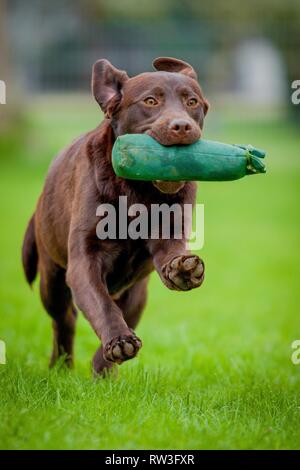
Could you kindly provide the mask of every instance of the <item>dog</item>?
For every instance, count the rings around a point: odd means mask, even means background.
[[[92,79],[92,92],[104,115],[104,120],[97,128],[80,137],[58,155],[51,166],[35,211],[29,222],[23,242],[22,259],[27,282],[31,285],[39,272],[41,300],[53,323],[53,349],[50,361],[52,367],[61,355],[68,366],[73,366],[73,346],[77,306],[83,313],[101,342],[92,360],[95,375],[105,375],[114,364],[119,364],[136,356],[143,343],[134,332],[146,303],[147,287],[150,273],[155,269],[163,282],[169,289],[185,291],[201,286],[204,278],[204,262],[187,250],[185,238],[134,240],[100,240],[96,234],[97,217],[96,210],[100,203],[109,203],[117,207],[119,195],[127,195],[129,204],[142,203],[148,206],[152,204],[194,204],[196,195],[196,182],[131,181],[117,177],[112,169],[111,157],[114,141],[119,136],[130,133],[147,133],[165,147],[177,144],[189,145],[201,138],[204,119],[210,105],[202,94],[195,70],[188,63],[174,58],[161,57],[153,60],[154,72],[148,72],[129,78],[126,72],[118,69],[105,59],[97,61],[93,66]]]

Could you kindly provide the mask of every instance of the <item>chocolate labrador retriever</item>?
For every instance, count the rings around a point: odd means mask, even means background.
[[[34,214],[29,223],[24,239],[22,257],[27,281],[31,284],[39,271],[40,277],[40,292],[43,305],[52,318],[54,338],[52,355],[50,365],[63,355],[67,364],[72,366],[76,314],[75,305],[82,311],[102,343],[93,358],[93,369],[96,374],[103,374],[116,363],[120,364],[136,355],[143,344],[134,331],[146,302],[146,292],[149,275],[155,268],[162,281],[168,288],[184,291],[200,286],[204,278],[204,265],[200,258],[187,250],[185,239],[116,239],[99,240],[96,233],[96,226],[99,221],[96,210],[101,203],[109,203],[118,208],[119,195],[128,196],[128,204],[143,203],[148,207],[152,204],[194,204],[197,185],[193,182],[149,182],[125,180],[116,176],[111,165],[112,147],[117,136],[128,133],[147,133],[163,145],[191,144],[200,138],[208,105],[202,94],[195,71],[188,63],[172,58],[159,58],[154,61],[155,72],[145,73],[129,78],[126,72],[118,70],[106,60],[98,60],[93,66],[92,89],[95,98],[105,115],[103,122],[94,130],[80,137],[58,155],[51,166]]]

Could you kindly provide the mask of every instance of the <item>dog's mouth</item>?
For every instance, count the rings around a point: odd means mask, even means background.
[[[166,181],[158,180],[156,181],[152,181],[152,184],[161,192],[165,194],[175,194],[185,185],[185,181]]]
[[[157,181],[152,181],[152,183],[161,193],[168,194],[175,194],[182,189],[186,182],[184,181],[177,181],[155,180]],[[177,145],[180,143],[168,143],[162,142],[162,141],[158,135],[151,129],[144,132],[149,135],[156,140],[162,145],[167,146]],[[183,143],[182,143],[182,145],[187,145]]]

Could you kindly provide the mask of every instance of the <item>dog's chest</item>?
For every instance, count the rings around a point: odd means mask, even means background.
[[[152,259],[145,247],[144,244],[138,241],[131,241],[125,245],[123,249],[121,249],[118,255],[115,259],[109,271],[106,279],[108,288],[110,294],[116,294],[125,290],[139,280],[149,275],[153,268],[153,264]]]

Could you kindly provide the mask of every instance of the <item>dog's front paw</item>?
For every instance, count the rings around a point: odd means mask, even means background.
[[[162,270],[163,280],[167,287],[174,290],[186,291],[200,286],[204,279],[204,272],[205,270],[203,261],[199,257],[195,255],[182,255],[174,258],[163,266]]]
[[[139,350],[143,346],[141,341],[132,330],[132,334],[128,335],[124,335],[116,337],[111,340],[105,345],[103,353],[104,358],[108,361],[113,362],[120,364],[125,361],[131,359],[136,356]]]

